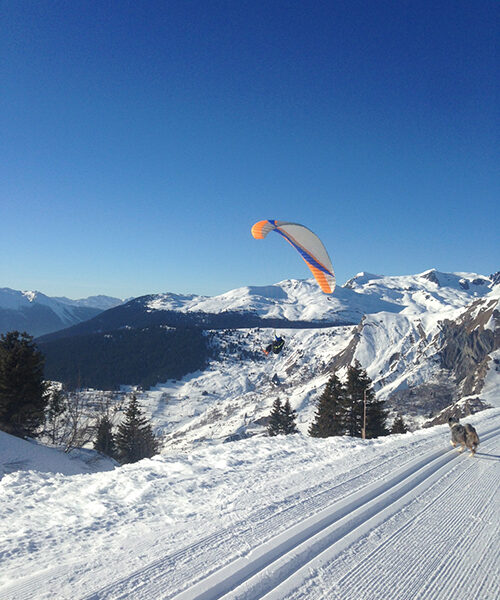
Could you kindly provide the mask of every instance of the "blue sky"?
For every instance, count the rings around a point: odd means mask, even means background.
[[[252,223],[268,217],[303,223],[318,234],[327,246],[340,284],[361,270],[387,275],[410,274],[430,268],[488,274],[500,269],[499,253],[498,8],[497,1],[237,1],[36,1],[2,2],[0,54],[0,288],[37,289],[49,295],[77,298],[100,293],[124,298],[165,291],[213,295],[239,286],[273,283],[289,277],[310,277],[306,265],[278,235],[257,242],[249,235]]]

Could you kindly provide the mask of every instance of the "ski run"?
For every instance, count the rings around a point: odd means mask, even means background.
[[[482,442],[475,458],[450,447],[448,425],[367,441],[345,437],[314,440],[301,434],[274,438],[256,437],[232,443],[207,446],[188,452],[178,451],[117,468],[108,463],[92,463],[81,453],[71,457],[1,433],[0,446],[0,596],[3,600],[50,599],[294,600],[401,600],[500,599],[500,408],[494,408],[465,419],[476,427]]]

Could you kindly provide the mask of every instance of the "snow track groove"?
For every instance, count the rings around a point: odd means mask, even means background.
[[[385,600],[392,597],[401,600],[416,600],[483,597],[488,600],[500,597],[499,585],[484,596],[480,592],[484,582],[494,580],[495,559],[500,553],[496,544],[500,531],[498,519],[498,497],[500,484],[497,473],[488,471],[481,475],[481,490],[476,495],[473,488],[479,465],[473,459],[461,461],[439,481],[423,490],[425,494],[413,496],[411,513],[408,517],[404,511],[397,512],[369,535],[353,544],[346,556],[336,556],[334,547],[328,550],[324,564],[310,564],[299,592],[292,593],[292,581],[288,582],[287,599],[294,600],[299,598],[339,600],[356,599]],[[335,585],[322,586],[320,593],[316,580],[324,571],[335,574]],[[490,538],[483,548],[477,548],[477,538]],[[498,446],[499,436],[492,436],[491,447]],[[450,511],[450,496],[456,499],[456,505]],[[264,599],[281,596],[271,594]],[[488,563],[481,559],[488,556]]]
[[[404,497],[410,492],[411,497],[440,479],[449,471],[448,466],[456,457],[456,450],[445,451],[441,450],[414,461],[412,465],[403,467],[386,482],[371,484],[351,497],[334,505],[318,515],[290,528],[286,533],[278,536],[271,541],[252,551],[248,558],[238,559],[223,569],[176,596],[174,600],[215,600],[220,598],[246,600],[287,598],[290,592],[307,573],[310,561],[318,558],[326,549],[330,555],[333,544],[337,554],[403,507],[410,500]],[[489,435],[498,437],[497,433]],[[285,581],[292,576],[291,581]]]
[[[121,597],[115,595],[122,586],[128,589],[134,579],[141,581],[147,574],[148,580],[168,578],[172,587],[178,590],[186,579],[194,581],[203,577],[206,573],[199,574],[201,563],[206,568],[206,561],[214,562],[214,547],[226,549],[226,554],[218,553],[219,562],[212,565],[214,571],[225,564],[228,556],[238,556],[270,537],[278,530],[287,528],[290,522],[302,519],[304,515],[319,511],[329,504],[346,496],[365,485],[368,478],[379,478],[393,469],[396,462],[402,462],[401,449],[381,463],[379,456],[348,472],[337,476],[334,484],[329,480],[287,497],[276,505],[276,511],[270,515],[268,506],[253,513],[241,522],[237,522],[226,528],[219,530],[176,552],[168,555],[131,574],[126,577],[88,595],[84,600],[108,597]],[[413,456],[413,452],[409,449],[402,453],[408,457]],[[143,546],[139,540],[137,546],[139,550]]]
[[[202,508],[196,520],[164,520],[169,515],[160,502],[142,518],[147,499],[171,493],[163,471],[147,463],[132,480],[125,471],[116,472],[125,492],[135,480],[143,492],[131,514],[119,503],[114,503],[118,518],[100,523],[98,546],[90,545],[94,530],[63,519],[53,519],[57,526],[67,523],[66,531],[35,529],[30,504],[25,508],[24,530],[16,537],[12,519],[2,561],[6,568],[0,577],[0,596],[8,600],[60,599],[111,600],[365,600],[428,600],[500,599],[500,549],[495,545],[500,536],[500,412],[483,419],[479,452],[474,460],[450,447],[448,428],[376,442],[346,441],[345,449],[334,442],[332,457],[318,464],[296,454],[301,445],[290,445],[292,452],[283,456],[294,469],[275,468],[270,472],[246,468],[257,449],[244,450],[241,460],[221,461],[207,479],[201,479],[192,505],[188,504],[190,496],[179,496],[187,504],[179,514],[195,515],[194,506]],[[13,480],[8,501],[14,502],[18,488],[46,492],[49,484],[74,494],[74,498],[88,506],[88,478],[63,480],[58,476],[41,483],[33,476],[33,481]],[[220,479],[229,495],[220,493],[208,495],[210,509],[205,513],[201,504],[206,480],[217,488]],[[102,484],[95,500],[107,498],[108,476],[93,476],[93,485]],[[111,531],[103,527],[108,521],[120,523],[120,529]],[[250,472],[255,478],[245,491],[246,475]],[[178,489],[190,492],[191,478]],[[76,543],[74,552],[66,541],[66,534]],[[29,562],[17,560],[20,553],[28,553]],[[203,462],[193,473],[205,473]],[[38,523],[44,512],[38,509]],[[180,539],[192,542],[181,546]]]
[[[318,491],[316,485],[311,496],[282,511],[255,524],[256,535],[263,526],[276,531],[276,519],[294,523],[274,537],[252,548],[249,544],[240,549],[240,556],[220,568],[205,562],[204,555],[217,549],[219,559],[234,556],[234,549],[227,538],[228,534],[235,537],[235,528],[215,533],[173,555],[165,557],[134,574],[86,596],[87,600],[107,598],[174,598],[178,600],[202,600],[231,599],[246,600],[287,598],[302,580],[306,580],[311,569],[317,570],[325,560],[329,561],[381,524],[390,519],[420,494],[425,492],[435,484],[454,475],[456,470],[469,470],[477,465],[478,458],[460,462],[456,449],[440,450],[426,453],[408,462],[387,476],[387,471],[379,473],[376,480],[347,496],[338,498],[332,503],[327,493],[370,472],[370,467],[330,489]],[[498,442],[499,431],[495,428],[483,433],[480,449],[484,449],[490,439],[494,445]],[[442,497],[461,484],[463,472],[445,486]],[[440,570],[439,561],[443,558],[438,554],[428,566],[430,573]],[[178,588],[182,581],[190,581],[194,584],[182,591]],[[242,527],[236,538],[248,536],[250,531]],[[410,527],[418,516],[401,526],[401,532]],[[432,503],[422,509],[422,514],[431,509]],[[298,522],[297,516],[302,511],[302,521]],[[337,597],[332,589],[331,599]]]

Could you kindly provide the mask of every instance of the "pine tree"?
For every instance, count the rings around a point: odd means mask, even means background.
[[[119,425],[117,434],[115,439],[117,458],[123,463],[132,463],[142,459],[151,457],[157,452],[159,444],[157,439],[153,434],[151,426],[143,415],[135,395],[133,395],[127,408],[125,415],[125,420]]]
[[[345,398],[345,405],[347,413],[346,418],[346,434],[352,437],[361,437],[362,427],[363,427],[364,395],[365,389],[367,393],[367,404],[370,399],[368,388],[370,384],[364,379],[363,374],[366,375],[363,371],[358,361],[353,365],[348,368],[347,379],[345,389],[346,393]]]
[[[65,422],[64,416],[68,408],[68,401],[66,393],[60,388],[53,388],[48,397],[45,415],[45,433],[49,438],[52,444],[60,444]]]
[[[278,397],[274,402],[270,415],[268,426],[268,434],[271,436],[275,436],[282,433],[282,429],[283,407],[281,401]]]
[[[332,436],[341,435],[344,433],[346,412],[345,406],[345,397],[344,387],[341,383],[335,372],[329,379],[323,392],[318,402],[315,414],[315,420],[311,425],[308,432],[310,436],[324,438]]]
[[[391,434],[398,433],[407,433],[409,430],[401,414],[398,414],[395,418],[392,425],[390,432]]]
[[[355,361],[354,365],[351,365],[348,370],[347,380],[345,388],[346,392],[347,426],[347,434],[354,437],[361,437],[363,425],[364,401],[366,393],[366,427],[365,436],[367,439],[387,435],[388,431],[386,428],[387,411],[384,407],[386,402],[377,400],[369,377],[358,361]]]
[[[16,331],[0,335],[0,429],[20,437],[32,436],[36,435],[39,428],[44,423],[45,417],[44,413],[47,401],[46,391],[47,387],[43,377],[44,359],[34,344],[32,336]]]
[[[386,426],[387,416],[388,411],[385,408],[385,401],[377,400],[372,390],[373,397],[369,403],[367,398],[366,439],[371,439],[388,435],[389,431]]]
[[[110,457],[114,457],[116,451],[114,437],[112,430],[112,424],[108,416],[104,414],[101,418],[98,423],[96,439],[94,443],[94,449],[103,454]]]
[[[296,411],[292,409],[288,398],[282,408],[282,413],[281,432],[286,435],[298,433],[298,430],[296,426],[296,419],[297,415]]]

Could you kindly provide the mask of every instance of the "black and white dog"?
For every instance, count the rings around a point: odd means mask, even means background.
[[[459,444],[461,445],[460,452],[462,452],[467,446],[470,450],[473,457],[480,442],[475,428],[469,424],[461,425],[456,417],[451,417],[447,420],[451,431],[451,443],[454,448]]]

